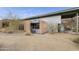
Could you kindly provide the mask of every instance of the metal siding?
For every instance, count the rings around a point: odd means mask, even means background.
[[[42,18],[42,21],[45,21],[48,25],[48,32],[49,30],[49,25],[53,25],[54,27],[53,28],[54,32],[58,32],[58,24],[61,23],[61,15],[56,15],[58,16],[54,16]]]

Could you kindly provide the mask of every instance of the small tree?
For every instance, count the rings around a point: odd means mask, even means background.
[[[10,12],[3,18],[6,19],[5,21],[9,22],[9,26],[7,28],[8,31],[12,31],[13,32],[18,30],[19,28],[20,20],[19,22],[19,17],[11,12]]]
[[[12,20],[10,21],[9,22],[9,30],[14,31],[18,31],[20,22],[19,20]]]

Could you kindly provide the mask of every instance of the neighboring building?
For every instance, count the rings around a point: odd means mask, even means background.
[[[79,8],[70,8],[72,9],[63,10],[58,12],[54,12],[43,15],[33,17],[24,19],[24,30],[27,34],[36,33],[43,33],[50,32],[51,28],[52,30],[52,32],[69,32],[70,31],[75,32],[79,32],[79,15],[78,17],[79,13]]]

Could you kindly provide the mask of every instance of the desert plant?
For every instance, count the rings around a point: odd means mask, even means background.
[[[17,31],[18,31],[19,27],[20,21],[18,17],[18,16],[13,13],[9,11],[10,12],[6,15],[7,16],[3,18],[6,20],[3,20],[9,23],[9,25],[10,26],[6,27],[6,30],[10,33]]]
[[[18,20],[13,20],[9,21],[9,30],[16,31],[20,28],[19,27],[20,21]]]
[[[48,29],[49,33],[53,33],[58,31],[58,25],[56,24],[48,24]]]
[[[53,31],[53,25],[52,24],[48,24],[48,29],[49,33],[52,33]]]

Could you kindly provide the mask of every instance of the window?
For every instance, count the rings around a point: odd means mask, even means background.
[[[31,28],[34,29],[39,29],[39,23],[31,23]]]
[[[2,23],[2,27],[5,28],[5,27],[9,27],[9,22],[6,21]]]

